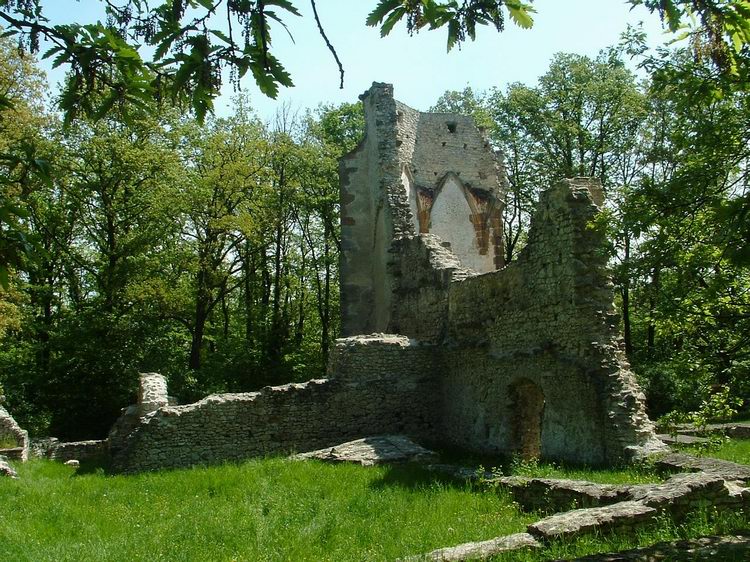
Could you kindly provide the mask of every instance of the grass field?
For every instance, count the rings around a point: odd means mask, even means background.
[[[387,560],[465,541],[478,540],[521,531],[535,518],[519,511],[506,495],[475,492],[470,486],[439,479],[417,467],[371,468],[269,459],[240,464],[130,476],[106,476],[100,472],[76,476],[71,468],[50,462],[34,461],[18,466],[20,481],[0,480],[0,561],[88,560]]]
[[[750,440],[726,440],[716,447],[711,447],[704,451],[698,451],[699,453],[718,458],[744,464],[750,465]]]
[[[520,532],[544,514],[522,512],[504,492],[483,492],[469,485],[444,479],[415,466],[367,468],[268,458],[235,465],[167,471],[131,476],[111,476],[98,469],[78,474],[72,468],[48,461],[35,460],[17,467],[21,480],[0,480],[0,561],[27,561],[255,560],[391,560],[445,546]],[[750,521],[741,513],[720,514],[700,510],[678,525],[667,518],[640,534],[598,536],[548,546],[540,552],[515,554],[498,560],[545,560],[627,548],[659,541],[728,532],[750,527]],[[605,470],[574,469],[547,464],[510,462],[501,467],[505,473],[587,479],[602,482],[652,482],[659,477],[646,467]],[[740,461],[750,459],[750,441],[726,444],[716,455]]]

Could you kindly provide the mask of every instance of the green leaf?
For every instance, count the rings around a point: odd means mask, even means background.
[[[300,12],[297,10],[289,0],[266,0],[264,3],[265,6],[277,6],[297,16],[301,16]]]
[[[401,6],[401,0],[381,0],[374,10],[367,16],[366,25],[373,27],[377,26],[386,17],[388,13]]]
[[[228,44],[232,44],[231,40],[226,34],[219,30],[215,30],[214,29],[210,30],[211,34]]]
[[[453,47],[457,44],[459,37],[460,29],[460,25],[458,21],[453,19],[448,22],[448,28],[447,51],[451,51]]]
[[[515,24],[524,29],[528,29],[532,27],[534,22],[530,14],[534,12],[534,9],[529,5],[519,2],[505,2],[511,19],[515,22]]]
[[[381,27],[380,34],[381,38],[387,36],[392,30],[395,25],[406,13],[406,8],[400,7],[396,9],[386,18]]]

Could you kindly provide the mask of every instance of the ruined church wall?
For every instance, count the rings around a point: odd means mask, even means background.
[[[396,103],[392,96],[392,85],[378,84],[362,97],[365,108],[365,137],[356,150],[342,158],[340,162],[341,194],[341,294],[342,332],[344,336],[385,331],[389,318],[391,291],[391,280],[387,273],[388,250],[394,237],[413,233],[406,190],[403,184],[400,162],[400,142],[397,131],[397,114]]]
[[[457,443],[468,438],[477,448],[508,450],[512,445],[511,432],[517,412],[510,387],[518,381],[530,381],[543,391],[545,401],[541,435],[542,456],[591,463],[615,462],[628,456],[628,446],[660,447],[645,413],[644,399],[619,350],[617,322],[611,282],[608,275],[604,234],[593,223],[598,211],[592,200],[599,186],[592,180],[580,178],[566,181],[542,193],[531,226],[528,243],[517,261],[503,270],[450,284],[449,293],[448,340],[459,350],[448,354],[442,407],[445,432]]]
[[[303,383],[264,388],[254,393],[213,395],[197,403],[183,406],[164,406],[145,416],[113,455],[113,468],[122,473],[239,460],[263,455],[306,451],[335,445],[344,441],[378,434],[404,433],[426,441],[433,435],[436,391],[435,387],[434,353],[428,347],[415,345],[405,337],[377,335],[337,340],[332,363],[339,378],[314,380]]]
[[[340,160],[341,196],[341,290],[342,332],[343,336],[386,331],[392,323],[391,312],[399,303],[392,300],[395,283],[389,267],[392,241],[427,231],[439,233],[444,243],[451,244],[464,265],[478,271],[491,271],[502,265],[502,234],[500,193],[506,180],[502,167],[484,135],[474,124],[470,117],[451,114],[422,113],[394,100],[392,85],[376,83],[361,97],[365,112],[365,137],[358,147]]]
[[[645,415],[643,398],[619,350],[616,312],[608,272],[603,234],[591,224],[598,211],[591,198],[592,183],[587,179],[569,180],[543,193],[534,216],[528,242],[519,259],[500,271],[475,276],[451,265],[458,263],[434,236],[426,235],[396,241],[393,266],[397,283],[394,299],[393,330],[423,341],[441,342],[440,434],[452,444],[487,453],[511,451],[516,445],[513,434],[519,409],[514,392],[520,383],[535,385],[544,394],[544,411],[541,424],[541,454],[545,457],[597,464],[621,459],[629,446],[653,442],[653,429]]]

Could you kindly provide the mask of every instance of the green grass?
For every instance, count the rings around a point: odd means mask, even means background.
[[[732,440],[722,440],[718,443],[707,446],[687,447],[682,447],[681,450],[695,454],[703,455],[722,459],[742,464],[746,464],[750,465],[750,440],[730,439]]]
[[[584,480],[604,484],[635,484],[659,482],[663,480],[662,474],[649,464],[635,464],[609,468],[600,468],[581,466],[572,466],[564,463],[544,462],[534,460],[530,461],[525,461],[518,459],[511,459],[506,462],[490,469],[494,474],[556,479]]]
[[[0,480],[0,560],[33,561],[248,560],[390,560],[439,548],[524,531],[528,524],[544,516],[538,513],[522,513],[505,492],[481,492],[479,488],[446,479],[415,466],[367,468],[270,458],[217,467],[167,471],[130,476],[107,476],[101,469],[78,474],[70,467],[40,459],[16,465],[21,480]],[[496,560],[532,562],[626,549],[667,540],[733,532],[750,528],[749,516],[740,512],[717,513],[710,509],[697,511],[679,525],[667,517],[634,535],[607,534],[554,543],[536,552],[519,552]],[[605,470],[511,460],[499,467],[506,474],[590,480],[605,483],[657,482],[660,476],[647,465]],[[738,462],[750,462],[750,441],[732,441],[710,454]]]
[[[0,480],[0,560],[16,561],[71,560],[83,561],[194,560],[389,560],[449,545],[522,531],[535,517],[519,511],[506,495],[481,493],[464,484],[443,480],[417,467],[365,467],[265,459],[237,465],[169,471],[131,476],[108,476],[100,472],[76,476],[72,468],[46,461],[33,461],[17,467],[21,480]]]

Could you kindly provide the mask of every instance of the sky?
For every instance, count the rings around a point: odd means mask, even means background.
[[[366,15],[376,6],[376,0],[317,0],[318,11],[328,37],[336,49],[345,69],[345,87],[339,90],[338,68],[317,29],[308,0],[293,0],[303,17],[289,16],[285,18],[294,40],[279,26],[271,32],[274,42],[272,51],[292,75],[296,87],[282,90],[276,100],[263,96],[248,74],[242,81],[242,90],[250,95],[251,103],[262,119],[271,120],[276,111],[286,103],[294,112],[330,103],[353,102],[375,81],[393,83],[395,97],[415,109],[426,110],[447,90],[461,90],[468,86],[479,92],[494,87],[504,88],[513,81],[532,85],[545,73],[554,54],[564,52],[595,56],[604,48],[616,44],[627,25],[642,22],[651,44],[656,45],[669,39],[664,33],[658,16],[641,7],[633,8],[624,0],[535,0],[534,28],[527,30],[517,28],[509,19],[502,34],[484,25],[478,29],[476,42],[469,41],[447,53],[446,46],[447,30],[423,31],[410,38],[402,22],[385,38],[380,37],[379,30],[365,26]],[[102,17],[101,3],[97,0],[55,0],[45,8],[52,23],[88,23]],[[214,106],[219,116],[231,113],[233,87],[227,82]],[[58,69],[50,73],[50,79],[54,84],[63,77]],[[42,63],[43,68],[49,69],[49,63]]]

